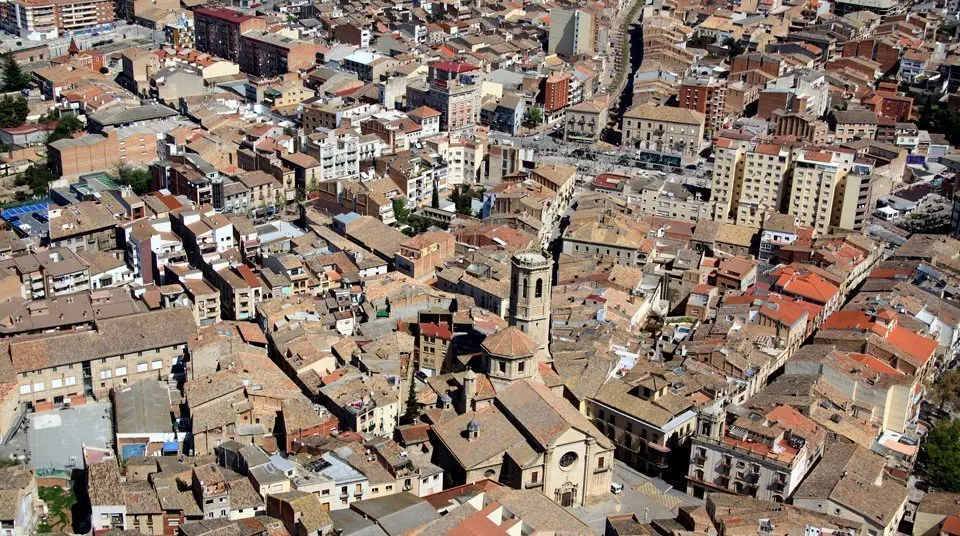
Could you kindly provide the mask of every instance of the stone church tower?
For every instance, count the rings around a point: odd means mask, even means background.
[[[536,361],[546,361],[550,359],[549,350],[550,334],[551,283],[553,260],[540,252],[526,251],[514,254],[511,264],[511,286],[509,312],[509,325],[516,327],[536,341],[539,346],[536,356]]]

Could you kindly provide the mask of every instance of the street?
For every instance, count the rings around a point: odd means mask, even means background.
[[[686,505],[701,505],[702,501],[675,490],[663,480],[649,477],[640,473],[616,459],[613,468],[613,482],[623,484],[624,490],[619,494],[610,494],[606,500],[583,507],[570,508],[571,513],[601,535],[604,531],[606,516],[613,515],[634,513],[641,522],[662,519],[674,518],[678,507]]]

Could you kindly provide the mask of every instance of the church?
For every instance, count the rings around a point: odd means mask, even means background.
[[[564,398],[558,386],[544,385],[542,372],[551,371],[549,347],[552,260],[540,252],[518,252],[511,260],[509,327],[486,337],[482,343],[484,370],[479,373],[471,370],[432,378],[430,384],[438,393],[438,405],[423,412],[437,442],[434,462],[446,469],[457,485],[487,479],[494,480],[517,489],[537,489],[562,506],[582,506],[592,498],[609,493],[615,445],[594,427],[592,423]]]

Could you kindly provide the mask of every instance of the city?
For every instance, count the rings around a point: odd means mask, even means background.
[[[0,535],[298,536],[583,535],[624,536],[960,536],[960,2],[875,0],[602,0],[598,2],[269,0],[1,0],[0,22]]]

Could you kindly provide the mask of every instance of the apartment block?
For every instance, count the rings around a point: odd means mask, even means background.
[[[684,79],[681,85],[678,99],[680,108],[695,110],[705,116],[707,133],[714,132],[722,129],[726,113],[725,109],[726,103],[727,81],[712,77],[699,78],[689,77]]]
[[[240,38],[243,33],[266,29],[266,21],[261,18],[245,14],[232,9],[199,7],[194,9],[195,45],[198,51],[208,53],[233,62],[238,62],[240,55]]]
[[[550,24],[548,40],[548,52],[562,56],[567,57],[583,54],[593,54],[595,47],[596,34],[595,17],[590,13],[580,10],[555,8],[550,10]]]
[[[306,69],[316,64],[316,55],[319,49],[315,44],[263,31],[251,31],[240,36],[240,48],[238,61],[241,71],[252,76],[271,77]]]
[[[113,29],[115,21],[114,1],[106,0],[14,0],[0,5],[0,24],[8,31],[30,41],[39,41],[58,38],[62,35],[69,36]]]
[[[105,399],[113,388],[146,380],[166,380],[173,366],[181,361],[190,334],[195,334],[197,328],[192,311],[186,308],[174,308],[103,320],[97,323],[96,329],[79,332],[54,333],[30,340],[14,342],[9,347],[10,357],[13,361],[22,402],[33,408],[41,407],[45,404],[59,404],[72,397],[92,396],[97,399]]]

